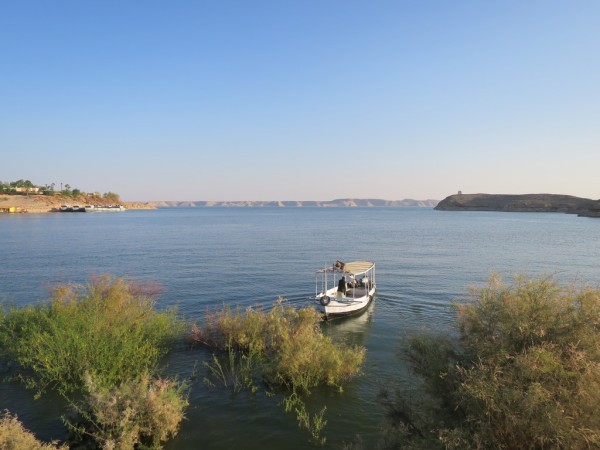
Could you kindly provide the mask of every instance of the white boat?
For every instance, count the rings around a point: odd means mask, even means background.
[[[121,205],[86,205],[85,207],[85,211],[88,212],[120,212],[128,210],[123,206]]]
[[[317,309],[322,312],[328,318],[359,313],[367,308],[371,302],[376,291],[375,268],[375,263],[368,261],[358,261],[346,263],[337,260],[332,266],[321,269],[316,272],[316,293],[314,299],[317,303]]]
[[[72,210],[72,208],[68,205],[61,205],[59,210],[62,212],[71,212]]]

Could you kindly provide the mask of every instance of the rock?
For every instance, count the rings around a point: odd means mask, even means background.
[[[544,194],[507,195],[501,194],[460,194],[448,196],[433,209],[447,211],[493,211],[516,212],[557,212],[575,214],[592,217],[600,217],[600,201],[566,195]]]

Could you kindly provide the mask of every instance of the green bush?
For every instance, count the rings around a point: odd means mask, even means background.
[[[327,439],[321,435],[327,422],[324,417],[326,410],[325,406],[313,414],[308,411],[304,399],[311,394],[311,389],[323,384],[336,387],[341,391],[342,385],[358,374],[365,357],[366,348],[337,343],[322,333],[320,326],[322,315],[313,308],[296,309],[285,305],[280,299],[270,311],[249,308],[244,311],[239,308],[233,309],[228,307],[208,314],[202,327],[193,327],[192,341],[221,351],[220,355],[213,355],[213,361],[206,364],[212,377],[227,386],[231,384],[234,390],[249,389],[255,393],[258,388],[258,380],[263,380],[270,384],[286,388],[288,395],[281,401],[285,411],[296,415],[299,427],[309,431],[311,441],[318,445],[324,445]]]
[[[21,376],[28,386],[38,390],[38,394],[47,388],[55,388],[66,395],[83,389],[85,374],[89,375],[102,387],[112,387],[136,378],[143,372],[155,373],[160,358],[166,354],[172,343],[183,333],[183,325],[176,316],[175,311],[158,312],[154,310],[155,292],[147,287],[121,279],[105,276],[95,280],[85,288],[62,286],[55,290],[49,303],[6,310],[0,325],[0,342],[7,358],[18,363],[25,371]]]
[[[401,445],[407,448],[570,449],[600,447],[600,291],[587,287],[561,286],[552,278],[529,280],[518,276],[512,285],[507,286],[494,276],[488,285],[480,289],[473,289],[471,300],[457,305],[459,341],[443,336],[419,335],[410,340],[407,353],[414,371],[424,379],[423,388],[430,397],[416,404],[404,395],[394,399],[386,398],[391,421],[386,445],[391,448]]]
[[[177,318],[175,309],[159,313],[154,309],[157,290],[154,285],[142,285],[119,278],[106,276],[93,280],[87,287],[61,286],[55,290],[49,303],[0,311],[0,347],[4,361],[17,364],[21,379],[39,395],[46,389],[55,388],[78,413],[77,427],[66,421],[81,436],[87,436],[106,449],[159,448],[162,441],[175,434],[187,402],[182,392],[183,386],[175,381],[158,378],[159,361],[183,334],[185,324]]]
[[[221,350],[232,350],[246,355],[250,354],[257,365],[261,366],[262,376],[270,383],[286,385],[305,392],[321,384],[340,386],[359,372],[365,356],[365,348],[356,346],[348,346],[334,341],[322,333],[320,327],[321,315],[313,308],[296,309],[279,302],[268,312],[251,308],[245,310],[226,308],[208,315],[202,327],[193,329],[192,339],[196,342]]]

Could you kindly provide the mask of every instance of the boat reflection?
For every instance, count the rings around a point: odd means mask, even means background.
[[[335,338],[341,338],[351,344],[356,344],[361,345],[366,341],[372,325],[376,303],[377,296],[375,296],[367,308],[360,314],[325,320],[322,327],[324,333]]]

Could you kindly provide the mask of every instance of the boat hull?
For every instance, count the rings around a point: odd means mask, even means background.
[[[324,306],[323,302],[324,295],[316,298],[318,304],[317,309],[324,314],[326,318],[330,318],[346,316],[360,313],[366,309],[371,303],[374,297],[375,291],[374,286],[365,296],[357,298],[347,297],[340,297],[336,295],[328,296],[329,300]]]

